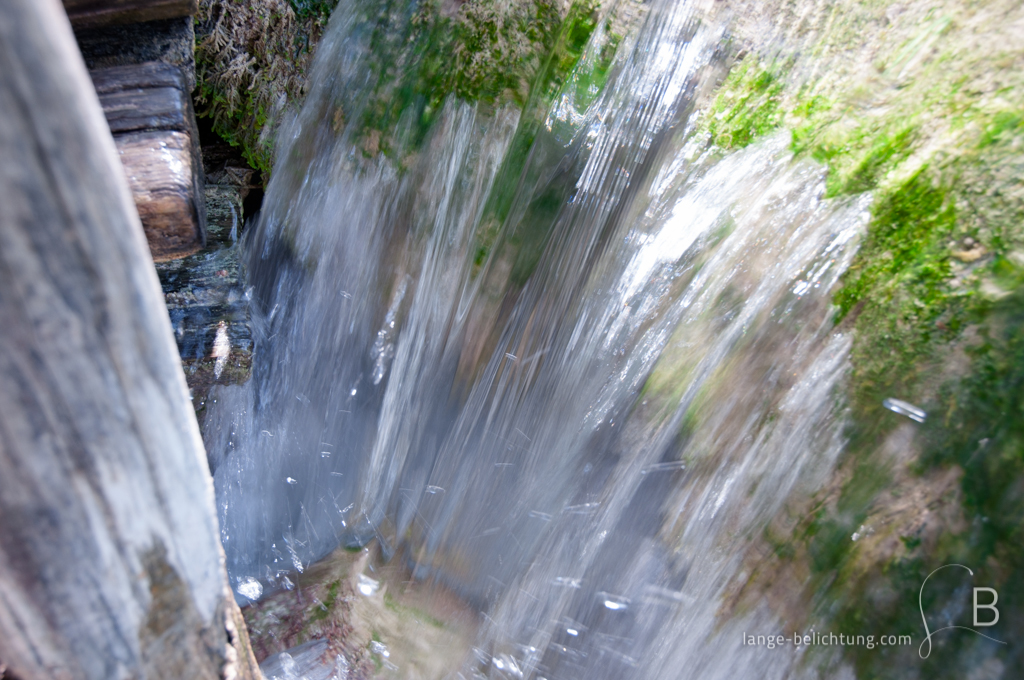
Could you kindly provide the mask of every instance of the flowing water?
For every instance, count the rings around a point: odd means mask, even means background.
[[[811,492],[824,482],[844,444],[841,389],[850,342],[832,323],[828,293],[849,262],[867,218],[868,198],[825,201],[823,168],[793,160],[785,137],[770,137],[731,155],[708,149],[691,121],[694,97],[718,77],[721,30],[698,20],[686,1],[655,0],[618,47],[609,83],[588,107],[557,97],[536,134],[507,211],[494,211],[494,199],[522,120],[516,107],[487,110],[449,98],[422,147],[368,158],[357,123],[338,126],[339,105],[348,121],[359,121],[371,50],[359,13],[341,4],[321,45],[312,87],[301,115],[282,131],[279,156],[260,220],[244,243],[255,347],[253,377],[246,385],[218,390],[205,424],[229,572],[243,602],[345,543],[358,545],[376,537],[387,555],[406,562],[416,577],[445,585],[481,611],[484,623],[462,676],[570,678],[727,678],[755,669],[766,677],[786,677],[796,657],[741,646],[742,630],[773,630],[768,610],[719,616],[729,586],[744,578],[743,547],[794,493]]]

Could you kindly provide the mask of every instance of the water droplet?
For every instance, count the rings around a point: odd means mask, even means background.
[[[923,423],[927,416],[926,412],[913,404],[898,399],[888,398],[882,401],[882,406],[898,414],[903,415],[919,423]]]
[[[374,595],[378,590],[380,585],[379,581],[369,578],[364,575],[360,574],[358,578],[358,589],[361,594],[368,597]]]
[[[237,592],[244,597],[254,601],[259,599],[263,592],[263,586],[258,580],[252,577],[247,577],[237,586]]]

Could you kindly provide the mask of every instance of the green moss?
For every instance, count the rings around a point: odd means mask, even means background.
[[[919,594],[933,631],[941,625],[970,624],[970,587],[983,585],[998,590],[1003,623],[985,632],[995,638],[1011,641],[1020,622],[1007,610],[1024,597],[1024,367],[1024,289],[1018,288],[1016,293],[993,304],[980,304],[970,312],[971,321],[981,326],[978,342],[970,347],[972,369],[965,379],[948,383],[941,392],[934,417],[926,423],[921,471],[952,465],[962,469],[963,512],[970,526],[959,533],[946,532],[935,546],[925,546],[917,535],[900,537],[906,550],[863,578],[850,580],[838,579],[825,591],[833,627],[838,630],[881,631],[913,635],[915,647],[923,637],[918,606]],[[935,679],[967,677],[977,665],[977,654],[999,656],[1010,677],[1020,673],[1023,660],[1005,648],[967,635],[944,633],[935,638],[931,658],[921,663],[914,650],[848,649],[844,653],[853,663],[859,678],[905,678],[917,664]],[[921,587],[926,577],[942,564],[967,564],[974,572],[973,579],[960,569],[944,570],[934,575],[922,593]],[[942,612],[954,618],[943,622]]]
[[[597,4],[591,0],[574,2],[563,21],[556,2],[540,0],[503,4],[493,0],[473,0],[462,5],[455,17],[441,13],[439,3],[424,2],[411,17],[401,17],[405,3],[393,2],[366,21],[372,25],[369,64],[374,84],[363,112],[358,136],[368,138],[373,133],[378,141],[365,147],[368,156],[380,152],[386,155],[414,150],[422,143],[447,97],[453,96],[470,103],[479,103],[486,111],[510,102],[523,109],[528,123],[551,99],[572,73],[597,22]],[[596,80],[602,87],[607,69],[606,62],[585,86],[590,92]],[[513,150],[530,145],[535,130],[526,129]],[[401,121],[412,121],[410,128]]]
[[[843,194],[854,194],[872,190],[878,185],[878,181],[885,171],[906,158],[910,153],[914,135],[914,127],[899,129],[890,135],[882,134],[865,145],[865,150],[845,176],[839,172],[830,173],[826,195],[830,197]]]
[[[386,608],[401,616],[413,619],[417,621],[426,623],[437,628],[445,628],[445,624],[440,620],[416,608],[399,604],[389,593],[385,593],[384,598],[384,603]]]
[[[820,583],[827,582],[835,572],[842,572],[849,564],[857,546],[852,537],[868,517],[874,500],[878,492],[886,487],[889,477],[889,470],[869,458],[858,460],[849,481],[843,487],[833,509],[819,507],[804,531],[803,538],[806,542],[812,569]]]
[[[243,157],[250,167],[260,170],[264,177],[269,177],[273,159],[273,149],[268,145],[261,142],[253,133],[266,125],[266,116],[262,108],[254,112],[253,107],[254,103],[251,97],[244,97],[241,106],[233,107],[229,105],[225,96],[205,81],[200,80],[198,98],[206,104],[206,108],[200,111],[200,115],[212,118],[213,131],[232,146],[240,149]]]
[[[972,312],[973,320],[980,325],[979,341],[968,349],[973,371],[958,385],[946,387],[939,399],[945,417],[940,426],[930,433],[929,453],[924,460],[926,465],[957,465],[964,470],[963,487],[966,509],[970,515],[983,518],[975,538],[980,559],[996,553],[1000,544],[1018,546],[1015,556],[1018,567],[1024,566],[1024,552],[1018,548],[1024,544],[1024,285],[1016,277],[1017,287],[1013,294],[994,303],[983,302]]]
[[[337,4],[338,0],[288,0],[290,4],[298,17],[323,16],[329,16]]]
[[[772,64],[764,67],[755,56],[750,56],[737,64],[729,73],[704,119],[704,127],[713,143],[726,150],[744,148],[757,138],[777,128],[782,122],[781,94],[784,86],[779,77],[780,65]]]
[[[567,175],[546,180],[542,191],[531,198],[515,228],[499,241],[500,226],[506,223],[523,186],[533,186],[564,153],[564,147],[575,130],[559,128],[558,122],[546,119],[554,100],[570,101],[576,112],[582,114],[600,94],[608,80],[612,61],[620,40],[619,36],[602,31],[602,40],[591,42],[590,38],[597,27],[597,3],[586,0],[573,4],[554,38],[552,46],[534,79],[517,129],[499,169],[485,209],[483,223],[489,226],[478,233],[475,245],[477,262],[482,264],[496,246],[501,247],[512,262],[511,283],[522,286],[536,267],[559,212],[575,186],[575,178]]]
[[[832,197],[874,190],[885,175],[910,155],[917,140],[916,128],[913,123],[899,119],[882,121],[863,119],[855,126],[838,114],[831,103],[818,96],[795,107],[792,114],[799,123],[793,128],[791,148],[797,155],[806,154],[828,166],[826,197]]]
[[[533,95],[557,91],[575,66],[597,21],[597,2],[582,0],[573,4],[563,22],[558,3],[548,0],[503,3],[496,0],[472,0],[462,4],[454,16],[442,12],[439,0],[429,0],[412,7],[403,0],[382,3],[361,3],[356,9],[356,21],[368,38],[367,66],[372,86],[356,94],[362,101],[337,102],[340,110],[361,110],[356,139],[363,138],[366,155],[407,153],[419,147],[448,95],[491,108],[509,102],[525,108]],[[240,147],[247,160],[268,175],[273,157],[273,130],[281,118],[280,101],[294,107],[302,98],[313,52],[336,0],[292,0],[289,16],[272,16],[257,1],[251,7],[221,0],[204,0],[197,22],[197,58],[199,114],[212,118],[214,130],[230,143]],[[595,79],[604,77],[599,67]],[[582,85],[590,92],[592,82]]]
[[[950,276],[950,253],[946,245],[956,224],[956,211],[944,188],[934,185],[926,168],[922,168],[895,190],[880,197],[875,204],[867,235],[853,263],[843,278],[843,286],[833,297],[840,309],[840,319],[858,303],[870,297],[881,304],[896,297],[897,289],[904,289],[913,295],[912,308],[905,311],[907,316],[922,320],[926,325],[946,308],[948,293],[945,283]]]
[[[249,164],[263,173],[264,180],[268,180],[273,158],[275,128],[287,109],[301,100],[312,61],[312,52],[325,28],[333,0],[297,0],[295,12],[290,6],[280,13],[264,0],[253,0],[243,3],[226,0],[201,0],[195,20],[197,88],[194,97],[198,115],[211,119],[213,130],[232,145],[239,148]]]
[[[341,583],[338,581],[334,581],[329,586],[327,596],[324,601],[325,606],[329,609],[334,606],[337,599]]]
[[[376,672],[379,673],[384,668],[383,661],[380,657],[380,655],[374,652],[374,643],[382,644],[382,640],[378,631],[374,630],[371,633],[371,641],[367,644],[367,648],[370,652],[370,658],[374,666]]]
[[[1002,140],[1005,140],[1018,133],[1024,122],[1024,114],[1018,112],[1004,111],[996,114],[986,128],[978,144],[979,148],[983,148],[991,146]]]
[[[924,608],[934,622],[942,612],[963,610],[971,585],[995,587],[1006,603],[1024,597],[1024,323],[1024,269],[1004,253],[1020,240],[1024,206],[992,208],[1000,193],[974,186],[999,175],[997,171],[1020,128],[1011,117],[993,116],[975,147],[940,169],[921,168],[903,182],[884,191],[877,197],[865,241],[835,296],[840,318],[851,317],[855,333],[849,389],[852,422],[846,456],[849,473],[836,508],[813,515],[803,536],[824,611],[819,612],[833,629],[911,633],[918,644],[923,634],[917,600],[923,580],[939,565],[954,563],[969,565],[976,572],[973,579],[955,569],[935,575],[924,594]],[[882,398],[896,396],[923,405],[929,414],[917,442],[922,452],[913,473],[921,475],[952,466],[962,470],[962,511],[968,526],[958,531],[948,529],[928,544],[916,533],[899,536],[903,547],[867,572],[849,533],[885,509],[876,506],[879,492],[891,486],[879,462],[882,441],[907,420],[881,408]],[[913,650],[848,648],[843,651],[860,677],[896,679],[927,667],[930,678],[955,678],[967,675],[977,654],[997,654],[1009,667],[1020,668],[1021,660],[993,646],[983,650],[971,636],[948,635],[936,641],[931,659],[922,663]],[[963,345],[971,368],[941,377],[954,343]],[[959,260],[954,255],[971,234],[987,257]],[[979,281],[988,280],[1008,294],[996,300],[980,291]],[[975,226],[979,214],[989,217],[984,228]],[[1008,636],[997,628],[989,632],[1001,640]]]
[[[455,18],[441,14],[438,4],[426,3],[406,22],[396,22],[394,15],[404,3],[388,8],[378,14],[370,42],[372,55],[370,62],[376,82],[362,121],[365,130],[378,130],[384,135],[380,151],[387,153],[398,145],[414,148],[421,143],[447,96],[453,95],[467,102],[495,106],[505,102],[525,106],[530,96],[530,84],[542,70],[541,66],[555,49],[563,23],[554,3],[543,0],[514,4],[506,7],[491,0],[476,0],[463,5]],[[405,115],[415,122],[410,138],[394,138],[392,132]],[[565,27],[576,26],[581,4],[571,7]]]

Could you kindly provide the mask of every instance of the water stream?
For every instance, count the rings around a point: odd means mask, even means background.
[[[708,149],[692,122],[694,96],[716,76],[721,29],[698,21],[688,2],[652,0],[644,17],[618,47],[609,84],[581,111],[563,97],[550,106],[517,182],[510,210],[497,222],[491,199],[522,120],[515,107],[488,109],[449,99],[421,148],[367,155],[356,121],[339,127],[334,110],[343,106],[346,120],[359,121],[371,48],[358,12],[341,4],[321,45],[311,90],[301,115],[286,126],[261,218],[243,243],[256,355],[248,384],[217,390],[205,423],[229,571],[242,602],[335,549],[376,538],[388,556],[406,562],[416,577],[445,585],[481,611],[485,622],[462,677],[611,678],[727,678],[756,667],[763,677],[786,677],[795,657],[742,647],[740,631],[773,623],[767,610],[719,620],[722,599],[743,568],[740,545],[780,509],[791,493],[820,487],[844,445],[841,390],[851,340],[833,328],[828,292],[849,263],[867,219],[868,197],[825,201],[823,168],[791,157],[786,137],[770,137],[731,155]]]

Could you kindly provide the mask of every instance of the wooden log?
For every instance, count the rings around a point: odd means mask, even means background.
[[[202,169],[193,113],[181,69],[159,62],[96,69],[91,75],[109,126],[113,132],[153,257],[157,261],[176,259],[195,253],[205,246],[205,208]]]
[[[116,134],[135,131],[159,129],[190,132],[185,119],[188,111],[188,103],[182,90],[175,88],[152,88],[143,90],[117,92],[100,96],[100,102],[112,133]]]
[[[72,24],[77,28],[97,27],[106,25],[135,23],[194,15],[198,8],[198,0],[63,0],[63,5]]]
[[[192,16],[130,24],[121,24],[75,29],[75,37],[89,71],[117,66],[141,64],[148,62],[162,62],[179,68],[184,75],[186,83],[185,92],[190,93],[195,89],[195,49],[196,41]]]
[[[182,257],[198,251],[206,241],[198,226],[199,197],[195,186],[192,145],[188,135],[173,130],[117,135],[115,141],[134,200],[146,234],[152,256],[155,261],[163,261]]]
[[[260,678],[228,583],[215,513],[212,483],[153,265],[114,144],[58,0],[5,0],[0,19],[0,314],[0,580],[0,669],[17,680],[203,679]]]
[[[97,92],[101,96],[119,92],[152,88],[176,88],[186,92],[185,81],[181,69],[160,61],[150,61],[142,63],[101,68],[90,71],[90,77]]]
[[[150,62],[137,65],[112,67],[94,70],[90,73],[111,132],[120,133],[147,130],[172,130],[192,134],[192,112],[183,74],[179,68],[160,62]]]

